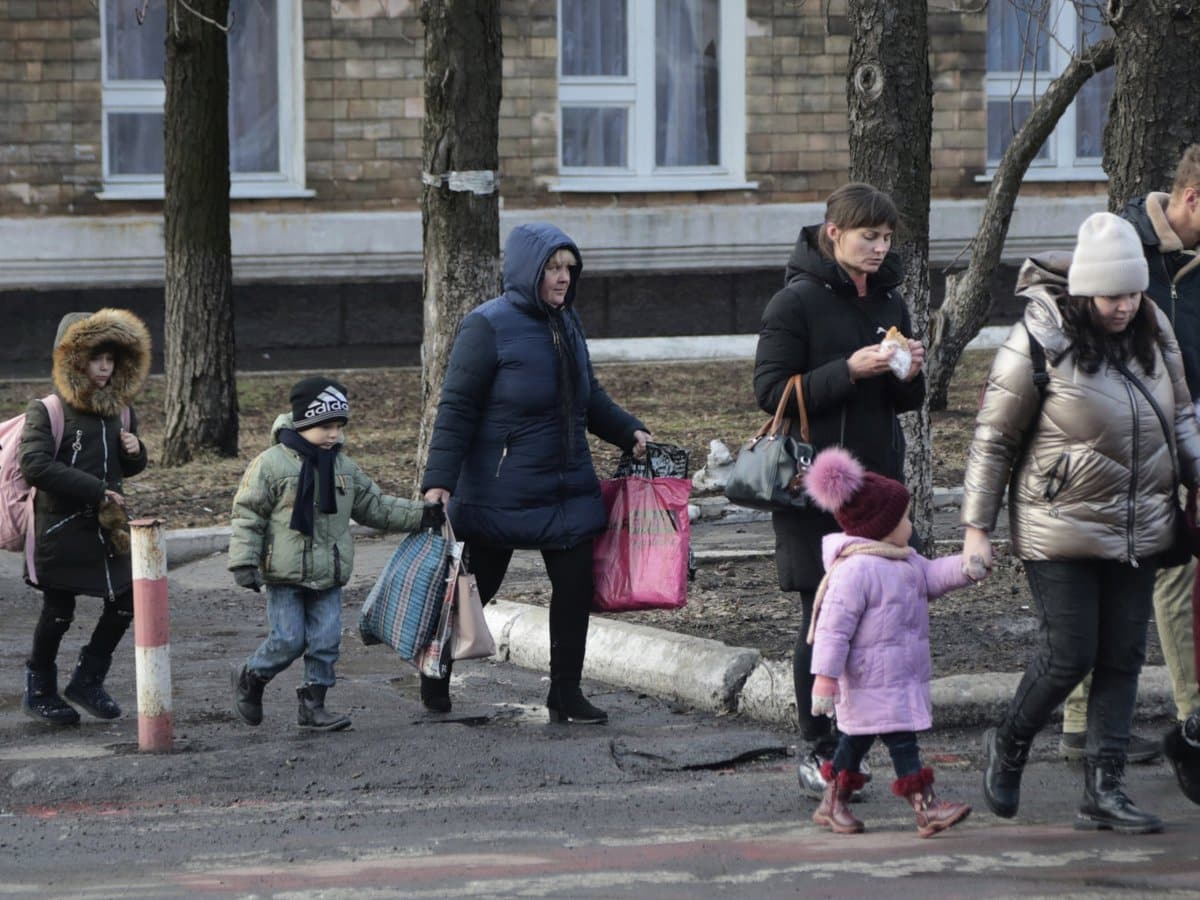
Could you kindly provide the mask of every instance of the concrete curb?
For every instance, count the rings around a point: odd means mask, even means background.
[[[760,651],[609,618],[592,617],[584,673],[587,678],[668,699],[711,712],[738,712],[757,721],[794,729],[797,720],[791,663],[763,659]],[[931,686],[936,727],[968,727],[996,721],[1015,692],[1021,673],[987,673],[936,678]],[[498,600],[486,607],[485,614],[498,646],[498,658],[541,672],[549,669],[549,616],[547,608]],[[165,537],[170,568],[227,550],[231,530],[227,527],[168,530]],[[1138,707],[1139,715],[1174,716],[1174,702],[1166,667],[1145,667],[1139,682]],[[696,554],[710,560],[769,555],[769,551],[748,550],[708,551]],[[355,535],[374,535],[374,530],[355,525]]]
[[[754,359],[759,334],[739,334],[600,339],[594,338],[588,340],[589,355],[593,363],[664,362],[727,359]],[[965,346],[968,350],[995,349],[1002,345],[1011,326],[986,326]]]
[[[674,700],[712,712],[736,711],[739,691],[762,656],[757,650],[727,646],[720,642],[613,620],[592,618],[588,634],[588,650],[584,671],[585,677]],[[485,608],[485,615],[497,640],[499,656],[523,667],[545,671],[549,670],[549,612],[544,608],[498,600]]]

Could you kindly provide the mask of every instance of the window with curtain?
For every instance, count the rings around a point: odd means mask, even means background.
[[[229,107],[231,196],[283,196],[309,193],[303,190],[302,98],[303,94],[299,7],[289,0],[231,0],[232,27],[229,33]],[[103,148],[105,197],[153,197],[162,195],[165,50],[167,19],[166,4],[146,4],[144,21],[139,25],[135,12],[139,4],[120,0],[102,0],[103,34]]]
[[[988,3],[986,103],[988,165],[994,166],[1049,84],[1065,69],[1074,54],[1113,33],[1101,21],[1102,0],[1025,0],[1015,3],[1006,1]],[[1028,178],[1047,180],[1091,179],[1104,177],[1101,166],[1103,131],[1113,90],[1114,74],[1111,68],[1089,79],[1040,151],[1029,171]]]
[[[744,187],[744,81],[745,0],[559,0],[560,190],[653,190],[722,188],[736,184]]]

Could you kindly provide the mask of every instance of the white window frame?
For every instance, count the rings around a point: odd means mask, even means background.
[[[1035,101],[1035,88],[1039,95],[1065,70],[1077,48],[1079,25],[1078,12],[1071,0],[1057,0],[1050,13],[1051,33],[1047,41],[1048,72],[988,70],[985,77],[985,132],[987,107],[994,101]],[[1023,180],[1030,181],[1107,181],[1107,176],[1102,167],[1101,157],[1079,157],[1075,156],[1076,140],[1076,108],[1074,100],[1064,113],[1044,145],[1048,152],[1048,159],[1033,159]],[[977,177],[976,181],[990,181],[996,174],[998,160],[986,159],[986,174]]]
[[[310,197],[316,193],[305,187],[303,39],[303,21],[301,5],[293,0],[277,0],[277,47],[279,167],[277,172],[231,173],[230,199]],[[112,200],[163,199],[164,179],[162,175],[115,174],[110,171],[108,121],[109,113],[162,113],[165,107],[165,84],[158,80],[110,80],[108,76],[105,1],[99,2],[101,22],[102,133],[101,147],[103,190],[96,195],[99,199]]]
[[[629,69],[627,76],[563,76],[560,52],[558,66],[559,103],[559,129],[556,150],[559,178],[551,190],[562,192],[646,192],[754,189],[758,183],[746,181],[745,68],[746,21],[746,0],[720,0],[719,79],[720,165],[658,167],[655,158],[656,115],[655,97],[655,0],[627,0],[627,38]],[[629,109],[625,167],[570,167],[562,164],[562,108],[579,105],[591,107],[619,107]],[[562,47],[562,18],[559,14],[558,45]]]

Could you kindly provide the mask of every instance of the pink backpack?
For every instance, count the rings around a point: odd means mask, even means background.
[[[26,415],[23,413],[0,423],[0,549],[25,553],[28,576],[37,584],[34,562],[34,542],[35,530],[33,526],[35,489],[28,485],[20,470],[20,446]],[[56,452],[61,445],[65,424],[65,415],[61,398],[56,393],[40,398],[49,416]],[[130,409],[126,407],[121,410],[122,426],[128,430],[130,422]]]
[[[20,446],[26,415],[24,413],[0,423],[0,548],[12,551],[22,551],[32,544],[32,526],[35,490],[29,486],[20,470]],[[64,427],[64,411],[61,399],[55,394],[40,398],[49,416],[56,449],[61,445]]]

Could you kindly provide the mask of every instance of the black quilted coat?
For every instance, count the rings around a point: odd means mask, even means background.
[[[864,346],[878,342],[892,325],[908,336],[913,336],[908,310],[898,289],[903,277],[899,256],[890,253],[878,272],[868,277],[868,295],[861,298],[844,270],[820,253],[816,243],[820,225],[802,229],[787,267],[785,287],[776,294],[764,309],[754,371],[754,390],[760,409],[773,414],[788,378],[797,373],[804,375],[804,395],[812,442],[817,450],[836,443],[847,448],[870,470],[903,482],[905,443],[897,415],[921,407],[925,389],[924,374],[904,383],[890,373],[856,383],[850,380],[847,358]],[[814,591],[823,573],[820,547],[822,535],[839,529],[833,517],[816,509],[773,513],[777,566],[781,590]]]
[[[61,446],[55,447],[48,413],[40,400],[31,401],[27,409],[19,462],[25,479],[37,490],[35,502],[35,560],[37,587],[93,596],[115,596],[129,589],[132,582],[130,557],[115,552],[109,532],[99,524],[97,509],[107,490],[122,491],[123,478],[142,472],[147,462],[144,444],[136,457],[125,457],[120,446],[121,411],[137,395],[150,369],[151,349],[149,332],[138,318],[125,310],[103,309],[93,314],[69,313],[60,324],[53,354],[53,383],[64,404],[65,426]],[[116,346],[116,364],[112,377],[103,389],[96,389],[83,370],[91,354],[101,345]],[[137,421],[130,410],[130,430],[136,434]]]

